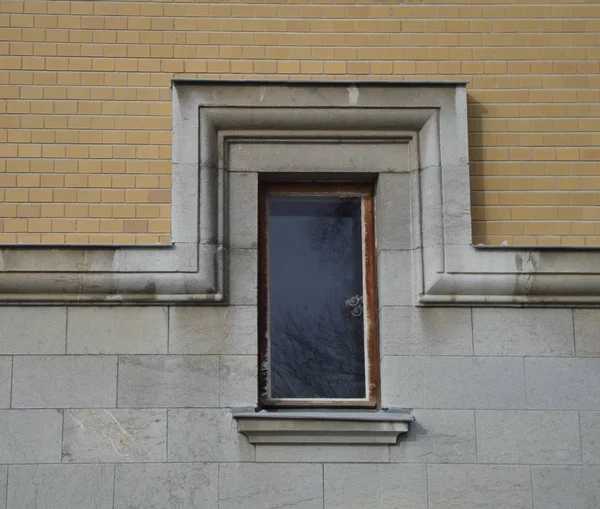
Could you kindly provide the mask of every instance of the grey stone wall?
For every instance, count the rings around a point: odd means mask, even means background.
[[[1,307],[0,315],[0,509],[116,508],[299,509],[365,508],[380,509],[597,509],[600,505],[600,309],[416,308],[409,306],[385,306],[381,312],[382,382],[384,405],[414,408],[415,421],[396,446],[252,445],[236,429],[231,407],[256,404],[256,309],[252,304],[227,307]]]

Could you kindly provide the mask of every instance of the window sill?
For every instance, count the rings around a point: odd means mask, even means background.
[[[233,416],[238,422],[238,432],[245,434],[251,444],[396,444],[399,435],[408,432],[408,424],[415,419],[407,409],[390,409],[378,411],[292,410],[262,410],[258,412],[251,408],[233,409]]]

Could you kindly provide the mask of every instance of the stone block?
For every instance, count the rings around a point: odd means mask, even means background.
[[[86,409],[84,410],[65,410],[63,432],[63,462],[100,463],[143,462],[166,462],[166,433],[167,421],[166,410],[100,409]]]
[[[407,435],[401,435],[398,444],[390,447],[390,462],[443,463],[476,463],[475,412],[466,410],[412,410],[416,421],[409,424],[409,431]]]
[[[153,356],[120,356],[119,361],[118,407],[189,407],[218,406],[219,394],[219,356]]]
[[[379,173],[377,182],[375,215],[376,215],[377,244],[378,249],[387,250],[407,250],[412,248],[411,241],[411,192],[410,181],[411,175],[407,173]]]
[[[527,400],[529,408],[560,410],[600,410],[600,359],[584,358],[525,358],[525,368],[527,384]]]
[[[66,307],[24,307],[0,307],[0,352],[7,355],[18,354],[65,354],[66,322]]]
[[[301,509],[323,509],[323,465],[303,464],[286,464],[282,463],[266,464],[231,463],[219,465],[219,509],[276,509],[280,508]]]
[[[494,356],[572,356],[574,351],[572,311],[568,309],[514,309],[492,308],[473,308],[473,334],[475,355]]]
[[[408,408],[423,407],[424,401],[423,357],[410,357],[384,356],[381,362],[381,395],[383,407],[393,407]]]
[[[382,172],[399,171],[409,171],[409,152],[407,143],[371,142],[363,143],[345,140],[336,136],[336,143],[311,141],[305,143],[299,140],[293,143],[269,142],[263,141],[259,143],[231,143],[229,156],[230,168],[233,172],[246,171],[283,172],[293,173],[302,172],[316,172],[340,173],[375,171]]]
[[[257,355],[257,313],[256,306],[196,307],[170,307],[169,354],[222,354]]]
[[[0,356],[0,408],[6,408],[10,407],[11,391],[12,363],[12,357],[6,356]]]
[[[464,246],[470,249],[472,241],[471,226],[472,226],[470,205],[467,191],[470,186],[470,169],[466,159],[452,164],[443,163],[441,170],[443,201],[443,237],[447,246]],[[453,263],[451,251],[444,255],[444,262],[450,273],[457,266]],[[441,155],[444,160],[448,153],[444,150]],[[431,183],[424,183],[424,185],[431,185]],[[424,182],[423,177],[420,182]]]
[[[543,411],[498,411],[476,411],[477,455],[480,463],[562,464],[581,464],[581,446],[579,430],[579,422],[577,412]]]
[[[168,322],[168,310],[164,307],[86,307],[76,308],[70,307],[68,313],[67,353],[76,354],[158,354],[167,352]]]
[[[261,462],[317,463],[389,463],[389,447],[385,445],[362,445],[348,444],[340,445],[322,444],[318,445],[306,444],[297,445],[293,444],[288,445],[278,444],[261,444],[256,446],[256,461]]]
[[[424,248],[423,257],[423,269],[427,271],[424,275],[425,287],[439,278],[439,272],[444,270],[442,258],[443,254],[443,214],[442,192],[440,178],[442,168],[438,165],[432,165],[419,170],[419,181],[414,188],[420,198],[420,213],[415,214],[412,221],[415,240],[415,244],[419,244]],[[430,268],[430,272],[425,268]]]
[[[257,286],[258,282],[257,265],[257,249],[232,249],[229,253],[229,305],[254,306],[257,304]]]
[[[24,408],[65,408],[114,407],[116,398],[117,365],[115,356],[85,356],[35,356],[15,357],[13,363],[13,381],[12,406]]]
[[[425,465],[340,465],[324,464],[324,509],[346,509],[352,507],[378,509],[391,509],[400,507],[404,509],[427,509],[427,493]]]
[[[228,172],[229,202],[228,214],[229,218],[229,244],[231,248],[239,248],[246,249],[257,248],[258,234],[258,174],[250,172]]]
[[[8,466],[0,466],[0,509],[6,509],[6,503],[7,491],[6,493],[7,484]]]
[[[600,467],[562,466],[532,466],[532,476],[534,503],[535,509],[597,509],[600,505]]]
[[[574,313],[575,349],[577,356],[588,357],[600,357],[600,342],[598,330],[600,331],[600,309],[577,309],[573,311]]]
[[[413,252],[409,250],[404,251],[396,250],[380,251],[377,257],[377,263],[379,299],[378,306],[410,306],[414,304],[415,296],[413,290],[413,279],[412,258]]]
[[[258,396],[258,382],[257,377],[258,365],[257,356],[253,355],[239,356],[221,356],[219,377],[220,403],[220,407],[236,407],[253,406],[257,404]]]
[[[193,148],[198,142],[198,136],[189,135],[193,140],[191,144],[177,136],[173,136],[173,162],[171,174],[172,181],[171,190],[171,235],[173,242],[179,243],[188,242],[197,242],[198,238],[200,213],[199,208],[200,200],[199,195],[201,180],[198,170],[197,151]],[[194,154],[196,159],[195,163],[176,162],[181,152],[177,147],[184,144],[187,150]]]
[[[471,309],[455,308],[424,308],[383,306],[379,317],[381,350],[383,355],[473,355],[473,348],[471,326]]]
[[[429,502],[429,509],[532,509],[531,477],[528,466],[470,465],[451,465],[433,464],[427,466]]]
[[[14,509],[23,508],[49,509],[66,508],[112,509],[113,497],[114,467],[110,465],[19,465],[10,467],[8,491],[8,508]]]
[[[580,429],[582,448],[583,463],[585,464],[600,465],[600,412],[580,412]]]
[[[168,424],[168,440],[169,444],[168,461],[173,462],[211,462],[254,461],[255,456],[254,446],[249,444],[245,436],[237,432],[237,425],[228,409],[175,409],[169,411]]]
[[[115,469],[115,482],[114,509],[131,509],[135,508],[152,509],[179,509],[218,508],[218,464],[189,464],[157,464],[117,465]]]
[[[525,386],[522,359],[514,358],[435,357],[425,358],[423,368],[424,378],[425,408],[471,409],[525,408]]]
[[[0,410],[0,463],[57,463],[61,460],[62,412],[55,410]]]

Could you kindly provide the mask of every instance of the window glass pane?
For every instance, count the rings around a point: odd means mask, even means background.
[[[365,345],[364,338],[362,256],[362,217],[360,197],[274,195],[268,196],[268,241],[270,364],[271,398],[365,398]]]

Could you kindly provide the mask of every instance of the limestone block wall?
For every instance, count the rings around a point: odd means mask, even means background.
[[[396,445],[251,445],[236,429],[230,408],[256,404],[256,308],[250,304],[224,307],[0,307],[0,509],[76,507],[95,508],[274,508],[324,509],[356,507],[424,509],[559,509],[594,509],[600,500],[600,309],[440,308],[426,309],[409,306],[386,306],[381,313],[383,405],[413,408],[416,420]]]

